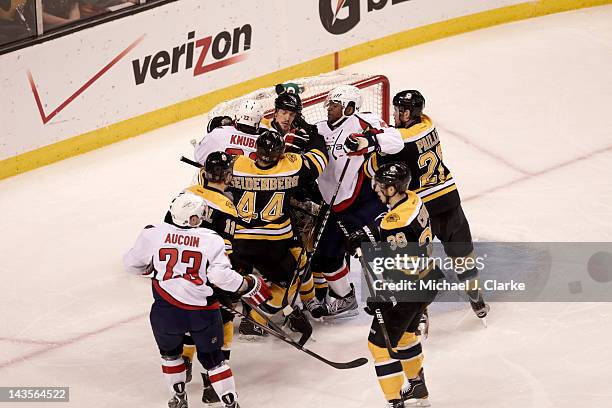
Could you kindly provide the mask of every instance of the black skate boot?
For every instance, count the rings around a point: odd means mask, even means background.
[[[351,289],[350,293],[343,297],[337,297],[332,295],[330,302],[325,305],[326,311],[325,317],[333,319],[338,318],[352,317],[357,315],[358,313],[357,309],[358,305],[355,294],[355,290],[353,285],[351,282]]]
[[[204,387],[202,397],[202,402],[209,405],[218,404],[220,400],[216,392],[212,386],[209,377],[207,373],[201,373],[203,381],[203,385]]]
[[[425,383],[425,379],[423,369],[421,369],[418,376],[416,378],[408,380],[408,384],[401,389],[401,396],[405,406],[408,407],[429,407],[430,405],[428,398],[428,391]]]
[[[396,399],[388,401],[387,406],[387,408],[403,408],[405,407],[404,402],[400,399]]]
[[[168,408],[188,408],[187,397],[185,390],[185,385],[184,381],[173,385],[175,394],[168,402]]]
[[[469,301],[472,308],[477,317],[481,320],[484,326],[487,327],[487,323],[486,318],[488,313],[490,309],[489,305],[485,303],[482,293],[482,291],[478,290],[471,290],[466,292],[468,296]]]
[[[305,308],[309,311],[310,315],[315,319],[318,319],[322,317],[326,312],[326,310],[323,304],[315,297],[310,300],[305,302],[304,303]]]
[[[221,398],[225,408],[240,408],[240,407],[236,399],[236,395],[234,393],[230,392],[230,393],[223,395]]]
[[[239,328],[239,334],[244,338],[248,340],[255,340],[259,338],[264,338],[269,335],[259,326],[246,319],[242,319]]]

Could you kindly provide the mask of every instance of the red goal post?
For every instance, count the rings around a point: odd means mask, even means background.
[[[313,124],[327,118],[327,112],[324,106],[324,102],[329,92],[337,86],[349,84],[358,87],[362,92],[362,104],[360,112],[371,112],[382,118],[385,122],[389,123],[390,115],[390,87],[388,78],[382,75],[349,74],[334,73],[285,81],[284,84],[295,84],[300,90],[300,95],[303,105],[303,114],[308,123]],[[262,103],[266,112],[265,116],[270,118],[274,110],[274,100],[277,95],[273,86],[267,88],[263,88],[226,102],[219,104],[208,113],[208,119],[217,116],[225,115],[233,117],[237,107],[242,100],[249,99],[257,99]]]

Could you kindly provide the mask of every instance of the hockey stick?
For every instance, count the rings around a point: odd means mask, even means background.
[[[403,356],[394,349],[391,343],[384,319],[380,307],[374,310],[375,319],[376,318],[380,327],[384,340],[387,350],[390,356],[395,359],[402,359],[406,357]],[[367,263],[363,257],[363,254],[360,248],[357,248],[356,253],[359,259],[369,292],[371,296],[375,296],[374,282],[370,273],[370,269]],[[340,227],[344,230],[345,231],[344,227]]]
[[[229,312],[238,317],[241,317],[260,327],[262,330],[287,343],[299,350],[304,352],[310,356],[336,369],[347,369],[356,368],[366,364],[369,360],[363,357],[347,362],[336,362],[328,360],[320,355],[305,348],[297,342],[290,338],[286,332],[285,332],[272,322],[264,315],[257,311],[270,325],[270,327],[258,323],[246,315],[232,308],[221,305],[221,308]],[[259,309],[250,302],[245,302],[255,310]]]
[[[324,204],[326,207],[324,216],[322,220],[313,244],[313,251],[308,256],[304,270],[306,271],[305,274],[310,266],[311,260],[315,253],[330,215],[337,196],[350,162],[350,156],[347,160],[342,171],[336,188],[329,205]],[[287,304],[289,289],[294,282],[298,274],[298,269],[296,268],[291,284],[288,288],[283,298],[282,304]],[[289,306],[292,308],[295,303],[299,289],[299,285]],[[303,250],[300,254],[300,258],[301,258]]]
[[[390,356],[395,359],[402,359],[403,356],[393,349],[384,320],[381,310],[378,308],[374,310],[375,319],[376,318],[380,327],[384,340],[385,344]],[[363,256],[361,249],[357,247],[356,252],[357,256],[360,262],[362,271],[365,278],[369,293],[373,298],[376,294],[375,293],[374,284],[369,267]],[[341,221],[338,219],[338,225],[348,240],[349,235],[348,231]]]
[[[185,157],[186,156],[181,156],[180,159],[180,161],[191,165],[198,168],[202,168],[204,166],[198,162]]]

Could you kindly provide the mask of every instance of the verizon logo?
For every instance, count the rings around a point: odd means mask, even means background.
[[[148,78],[159,79],[169,74],[174,74],[181,70],[193,70],[193,77],[242,61],[247,57],[243,52],[250,49],[252,36],[252,28],[250,24],[235,28],[233,32],[223,31],[216,34],[196,39],[196,32],[192,31],[187,34],[187,42],[177,46],[168,51],[162,50],[153,55],[149,55],[132,61],[133,72],[136,85],[143,84]]]

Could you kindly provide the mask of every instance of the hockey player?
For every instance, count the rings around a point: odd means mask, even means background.
[[[405,294],[396,299],[393,293],[378,292],[367,300],[366,312],[374,316],[376,310],[380,309],[392,347],[402,356],[397,360],[391,357],[385,343],[381,327],[376,318],[373,319],[368,340],[368,346],[375,360],[375,368],[381,388],[388,402],[388,408],[404,408],[404,400],[407,406],[429,406],[427,389],[422,367],[423,355],[420,340],[416,333],[421,317],[428,304],[435,298],[436,291],[421,291],[412,299],[407,299]],[[389,210],[378,225],[362,227],[350,235],[348,245],[353,253],[363,241],[380,241],[390,244],[391,253],[399,251],[408,256],[425,259],[430,255],[432,235],[427,209],[416,193],[408,190],[411,176],[408,166],[402,163],[390,163],[382,166],[376,173],[372,183],[381,202],[388,206]],[[394,273],[399,274],[402,279],[417,278],[424,281],[442,278],[441,272],[430,259],[415,270],[396,270],[383,272],[388,275]],[[402,389],[405,376],[408,385]]]
[[[431,119],[423,113],[425,99],[418,90],[407,90],[397,93],[393,98],[395,126],[399,129],[404,143],[402,151],[398,154],[384,157],[377,155],[372,156],[366,165],[366,174],[371,175],[381,163],[400,161],[408,165],[413,175],[409,188],[420,196],[430,213],[433,236],[441,241],[447,255],[453,258],[461,273],[457,273],[458,279],[463,282],[468,281],[471,288],[467,293],[471,306],[477,317],[484,319],[489,311],[489,305],[485,303],[477,279],[478,271],[476,267],[467,270],[462,266],[473,264],[474,250],[469,224],[462,209],[460,197],[454,180],[450,171],[443,161],[442,150],[437,131]]]
[[[283,298],[295,272],[304,273],[306,255],[298,239],[294,233],[289,213],[289,202],[293,193],[302,186],[313,181],[321,174],[327,163],[327,155],[322,137],[312,137],[303,155],[284,152],[285,147],[283,137],[275,131],[264,131],[257,140],[257,160],[254,161],[245,156],[238,156],[234,165],[234,176],[232,184],[232,192],[238,215],[234,244],[237,261],[246,268],[254,267],[267,279],[271,282],[272,298],[261,307],[265,313],[274,314],[284,308]],[[302,300],[311,313],[319,306],[314,297],[312,280],[302,282]],[[289,320],[290,327],[297,331],[304,332],[300,325],[310,324],[296,309],[297,314],[294,320]],[[258,314],[252,312],[253,319],[263,322]],[[289,294],[295,291],[295,287],[289,287]]]
[[[207,156],[205,166],[199,171],[204,184],[191,186],[186,190],[203,198],[208,207],[201,226],[213,230],[223,238],[226,252],[231,261],[233,257],[233,249],[232,245],[237,214],[231,198],[225,193],[231,183],[233,163],[233,156],[223,152],[213,152]],[[221,311],[224,333],[224,340],[222,350],[227,361],[230,357],[230,349],[233,338],[233,321],[234,315],[222,308]],[[187,383],[191,378],[191,370],[195,347],[190,336],[186,336],[182,354],[187,368]],[[202,373],[204,387],[202,401],[210,404],[220,401],[212,387],[207,373]],[[233,303],[232,294],[213,286],[214,295],[223,305],[231,308]],[[170,214],[167,214],[166,222],[171,222]]]
[[[325,243],[318,248],[313,258],[312,267],[316,287],[321,294],[327,282],[330,289],[331,300],[326,304],[326,315],[337,316],[350,314],[357,306],[354,290],[348,279],[348,266],[345,260],[346,252],[344,234],[338,225],[338,221],[350,232],[370,223],[385,210],[368,183],[363,183],[364,177],[362,166],[367,155],[376,152],[388,154],[399,152],[403,145],[399,132],[395,129],[388,127],[381,119],[370,113],[360,113],[362,98],[360,90],[356,86],[344,85],[331,90],[328,95],[325,104],[328,114],[328,120],[317,123],[318,132],[324,136],[329,154],[329,164],[318,180],[318,186],[323,198],[327,204],[333,204],[332,213],[325,227],[321,241]],[[339,189],[335,201],[331,202],[339,183]],[[344,165],[348,166],[343,178]]]
[[[195,147],[194,157],[196,161],[204,165],[209,154],[216,151],[223,151],[229,154],[236,155],[246,155],[255,158],[255,144],[258,134],[259,125],[264,113],[263,107],[259,101],[248,99],[241,102],[237,109],[234,121],[234,125],[227,125],[227,117],[218,117],[211,119],[207,127],[210,131]]]
[[[233,376],[221,350],[223,339],[223,326],[218,302],[214,299],[211,284],[228,291],[236,293],[256,304],[262,304],[270,295],[270,290],[262,279],[253,275],[243,277],[233,270],[225,253],[225,245],[220,237],[210,229],[199,228],[208,209],[202,197],[187,191],[182,193],[173,200],[170,206],[172,222],[150,225],[143,230],[133,246],[124,257],[124,263],[128,272],[152,278],[154,302],[151,309],[150,318],[153,333],[161,355],[163,373],[172,396],[168,403],[169,408],[187,408],[187,398],[185,387],[185,365],[181,356],[183,335],[189,331],[196,345],[199,361],[209,374],[212,385],[226,408],[238,408]]]

